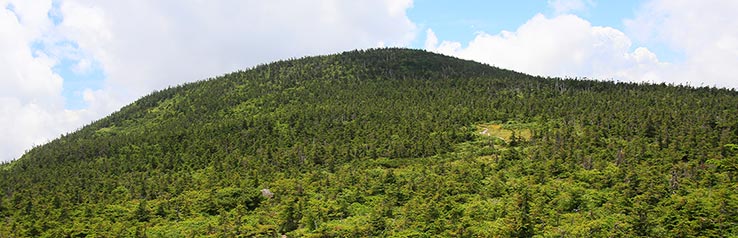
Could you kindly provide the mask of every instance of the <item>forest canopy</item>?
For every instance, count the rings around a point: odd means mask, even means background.
[[[276,236],[280,235],[314,237],[377,236],[411,237],[446,236],[494,237],[499,236],[651,237],[726,236],[738,234],[738,91],[705,87],[537,77],[420,50],[400,49],[374,49],[280,61],[154,92],[93,123],[32,150],[13,163],[0,165],[0,237],[69,237]]]

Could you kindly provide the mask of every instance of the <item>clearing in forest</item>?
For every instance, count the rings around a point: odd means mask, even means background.
[[[520,139],[528,140],[532,137],[532,133],[530,129],[529,130],[530,125],[526,124],[521,124],[513,122],[509,122],[504,124],[500,123],[493,123],[477,124],[477,130],[481,136],[486,136],[499,138],[507,142],[509,142],[514,134],[516,136]]]

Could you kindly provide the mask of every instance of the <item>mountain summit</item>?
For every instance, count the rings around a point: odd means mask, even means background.
[[[90,125],[33,149],[13,163],[0,165],[0,237],[85,237],[280,236],[335,237],[358,236],[552,236],[601,237],[624,236],[722,236],[738,233],[738,94],[735,90],[535,77],[470,61],[411,49],[374,49],[276,62],[206,80],[157,91]]]

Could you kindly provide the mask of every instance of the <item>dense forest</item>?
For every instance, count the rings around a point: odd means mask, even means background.
[[[156,91],[102,119],[31,150],[16,161],[0,165],[0,237],[249,237],[253,236],[322,237],[419,237],[442,236],[465,237],[692,237],[726,237],[738,235],[738,94],[735,90],[675,85],[615,82],[535,77],[470,61],[411,49],[373,49],[275,62],[213,78]]]

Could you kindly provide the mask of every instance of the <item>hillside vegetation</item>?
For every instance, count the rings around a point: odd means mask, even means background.
[[[33,149],[18,160],[0,167],[0,237],[202,237],[298,236],[309,237],[352,237],[375,236],[414,237],[444,236],[467,237],[553,236],[578,237],[636,237],[735,236],[738,232],[738,92],[724,89],[542,78],[418,50],[378,49],[281,61],[155,92],[88,126]]]

